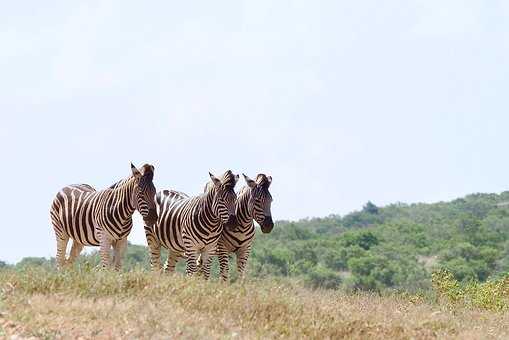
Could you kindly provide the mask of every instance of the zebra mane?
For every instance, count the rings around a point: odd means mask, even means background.
[[[221,179],[222,186],[227,190],[232,189],[234,188],[237,182],[238,178],[237,176],[233,174],[231,170],[227,170],[223,175]],[[213,183],[212,181],[208,181],[205,185],[203,192],[205,193],[213,188]]]
[[[154,174],[154,168],[153,166],[148,164],[144,164],[141,169],[142,179],[142,181],[147,182],[152,182]],[[109,186],[108,189],[115,189],[129,181],[133,176],[132,175],[127,178],[122,179]]]
[[[123,179],[120,180],[116,182],[107,188],[110,189],[115,189],[120,186],[122,185],[130,179],[130,176],[129,178]]]
[[[129,176],[129,177],[122,179],[109,186],[108,189],[115,189],[123,185],[129,181],[133,178],[133,176]]]

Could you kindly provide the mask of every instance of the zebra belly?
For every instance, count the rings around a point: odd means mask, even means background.
[[[163,247],[172,252],[183,254],[185,250],[184,242],[182,238],[182,234],[177,224],[168,223],[164,225],[156,225],[155,235],[157,239]]]
[[[82,219],[77,218],[73,218],[72,222],[66,225],[66,232],[71,239],[85,246],[100,246],[99,234],[97,234],[95,226],[93,222],[89,223],[84,223]]]
[[[96,223],[96,234],[106,233],[110,239],[115,240],[119,240],[124,238],[128,236],[132,228],[132,219],[123,225],[117,226],[107,224],[104,220]]]
[[[189,238],[184,235],[184,239],[185,247],[189,252],[189,250],[198,251],[208,251],[213,250],[217,247],[218,237],[214,239],[212,239],[207,242],[206,242],[199,240],[195,240],[191,238]]]
[[[195,229],[186,226],[183,231],[183,239],[186,250],[203,251],[207,251],[215,249],[221,235],[221,228],[218,226],[216,230],[210,231],[210,233],[206,235],[201,234]]]

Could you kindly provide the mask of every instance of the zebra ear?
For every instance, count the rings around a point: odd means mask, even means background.
[[[216,185],[221,185],[221,181],[217,178],[211,173],[209,171],[209,175],[211,179],[214,183]]]
[[[131,163],[131,167],[132,173],[135,177],[141,177],[141,174],[139,170]]]
[[[247,175],[243,174],[243,176],[247,184],[250,188],[254,188],[256,186],[256,182],[249,178]]]
[[[272,177],[271,176],[267,176],[268,183],[267,188],[269,188],[271,184],[272,180]]]

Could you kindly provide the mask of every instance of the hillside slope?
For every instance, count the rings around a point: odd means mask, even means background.
[[[250,268],[253,275],[258,276],[268,275],[304,276],[311,285],[327,287],[343,287],[353,290],[376,290],[397,289],[416,291],[430,288],[430,276],[433,271],[444,268],[453,272],[456,278],[464,282],[472,280],[484,281],[502,276],[509,271],[509,191],[498,194],[474,194],[448,202],[410,204],[398,203],[379,208],[369,201],[361,210],[342,216],[332,215],[325,218],[315,218],[292,222],[280,221],[271,235],[258,235]]]

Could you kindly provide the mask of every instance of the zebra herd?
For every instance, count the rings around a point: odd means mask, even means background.
[[[219,257],[220,275],[224,281],[228,280],[229,255],[234,253],[237,258],[237,271],[243,279],[255,234],[254,220],[259,224],[263,233],[270,233],[274,225],[271,214],[272,197],[269,190],[273,178],[259,173],[254,180],[243,174],[246,184],[237,195],[234,189],[240,177],[228,169],[220,179],[209,172],[210,179],[201,195],[191,197],[181,192],[173,190],[164,190],[157,192],[153,183],[154,169],[153,165],[145,164],[140,170],[131,164],[132,175],[112,185],[107,189],[99,191],[86,184],[78,184],[66,186],[58,192],[51,206],[50,213],[57,244],[56,262],[59,269],[72,264],[85,246],[100,246],[101,268],[113,267],[120,271],[123,256],[127,247],[127,238],[132,228],[132,215],[136,209],[143,217],[145,233],[150,254],[150,269],[157,271],[174,272],[177,262],[181,259],[186,259],[186,275],[193,275],[199,271],[205,279],[209,279],[212,256]],[[163,268],[161,265],[161,246],[169,251]],[[69,240],[73,242],[68,258],[66,258],[66,251]],[[113,248],[113,258],[109,257]]]

